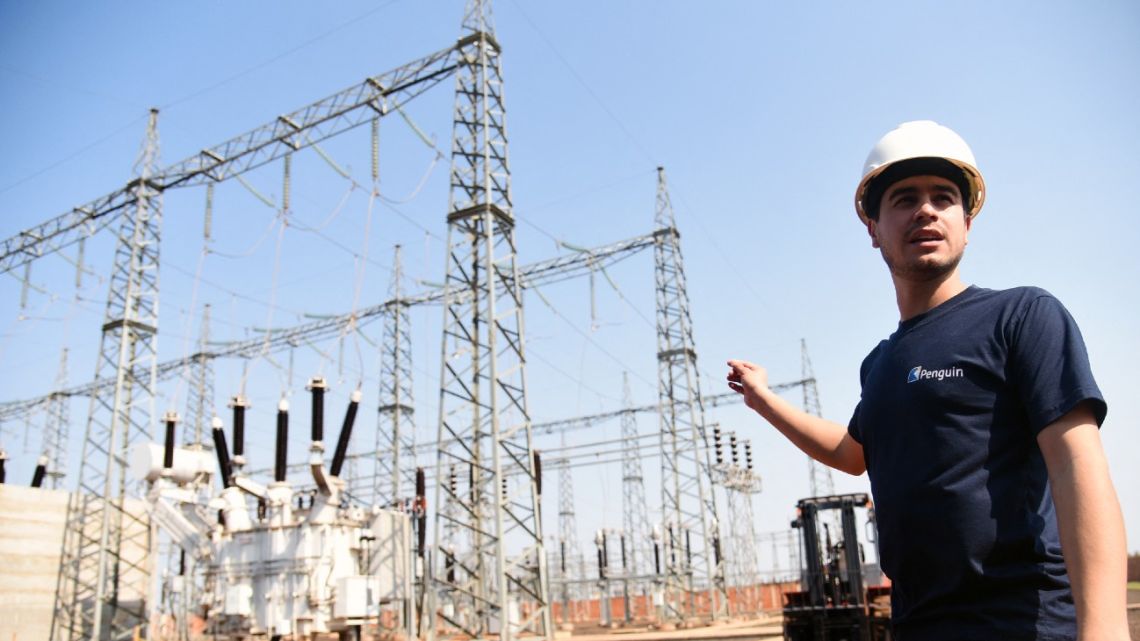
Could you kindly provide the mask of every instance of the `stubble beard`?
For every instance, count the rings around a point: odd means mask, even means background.
[[[921,259],[910,262],[893,257],[884,248],[880,248],[880,253],[892,276],[899,279],[915,282],[929,282],[943,279],[956,270],[963,257],[963,252],[959,252],[943,260],[925,260]]]

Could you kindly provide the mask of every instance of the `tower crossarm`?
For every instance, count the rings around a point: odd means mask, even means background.
[[[469,36],[451,46],[379,75],[366,78],[363,82],[299,109],[158,171],[149,181],[156,191],[223,181],[380,117],[401,106],[450,76],[470,60],[476,45]],[[11,271],[38,257],[60,250],[115,223],[134,204],[137,179],[117,190],[8,238],[0,244],[0,273]]]
[[[542,422],[534,422],[532,427],[536,433],[551,433],[585,428],[629,414],[658,412],[658,404],[636,406],[594,414]],[[714,407],[742,402],[744,397],[734,391],[702,397],[706,407]],[[768,386],[773,392],[780,392],[799,387],[806,384],[809,380],[798,380]]]
[[[184,357],[159,363],[157,367],[158,378],[162,380],[179,373],[189,366],[218,358],[251,358],[288,349],[293,346],[337,335],[351,326],[360,327],[376,319],[395,305],[412,306],[443,303],[445,295],[444,288],[438,287],[414,295],[393,299],[350,313],[331,316],[295,326],[272,331],[268,337],[264,335],[240,341],[227,342]],[[525,265],[519,268],[519,277],[524,289],[584,275],[591,269],[616,263],[639,252],[652,248],[655,236],[659,231]],[[10,420],[47,405],[53,398],[71,396],[88,396],[113,385],[115,380],[101,378],[88,383],[54,391],[39,397],[0,403],[0,421]]]

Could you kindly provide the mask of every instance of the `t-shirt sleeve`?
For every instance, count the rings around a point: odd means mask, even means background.
[[[859,420],[860,414],[861,401],[856,406],[848,425],[848,432],[856,442],[864,446],[864,430],[866,426],[861,425]],[[886,342],[882,341],[865,357],[860,367],[860,385],[861,395],[863,386],[866,382],[869,370]]]
[[[857,405],[849,422],[847,430],[854,440],[862,445],[863,443],[863,437],[859,422],[860,404]]]
[[[1089,402],[1098,426],[1103,424],[1107,411],[1107,405],[1093,377],[1085,344],[1076,322],[1060,302],[1048,293],[1043,293],[1027,303],[1024,314],[1013,335],[1010,356],[1010,380],[1016,385],[1034,435],[1085,401]]]

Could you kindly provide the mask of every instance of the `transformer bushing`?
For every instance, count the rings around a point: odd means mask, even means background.
[[[301,496],[286,477],[288,403],[282,400],[278,407],[274,481],[267,488],[233,469],[221,420],[214,418],[213,432],[217,464],[222,476],[222,490],[203,506],[198,498],[212,466],[202,450],[146,444],[136,447],[134,473],[148,484],[152,519],[205,568],[205,589],[198,604],[211,614],[208,626],[213,638],[235,641],[257,635],[305,637],[339,631],[359,631],[360,626],[394,620],[401,634],[415,636],[413,573],[415,548],[411,515],[375,507],[349,506],[341,501],[343,482],[325,469],[320,441],[312,442],[309,465],[317,490],[308,503],[294,504]],[[341,465],[361,397],[358,389],[352,393],[338,440],[334,469]],[[166,443],[173,443],[174,420],[168,422]],[[313,426],[312,436],[323,436],[323,426]],[[217,512],[218,519],[203,519],[200,515]],[[395,617],[382,616],[383,611],[396,609]],[[250,510],[253,505],[266,505],[264,512]]]

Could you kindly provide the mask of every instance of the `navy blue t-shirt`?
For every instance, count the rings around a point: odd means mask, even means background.
[[[1074,639],[1075,612],[1061,550],[1047,472],[1035,438],[1040,431],[1085,400],[1101,425],[1107,407],[1090,371],[1085,344],[1073,319],[1055,297],[1036,287],[999,291],[971,287],[938,307],[900,323],[898,330],[869,354],[861,366],[862,395],[848,428],[853,438],[862,444],[876,508],[882,569],[892,580],[892,613],[897,639],[1004,639]]]

